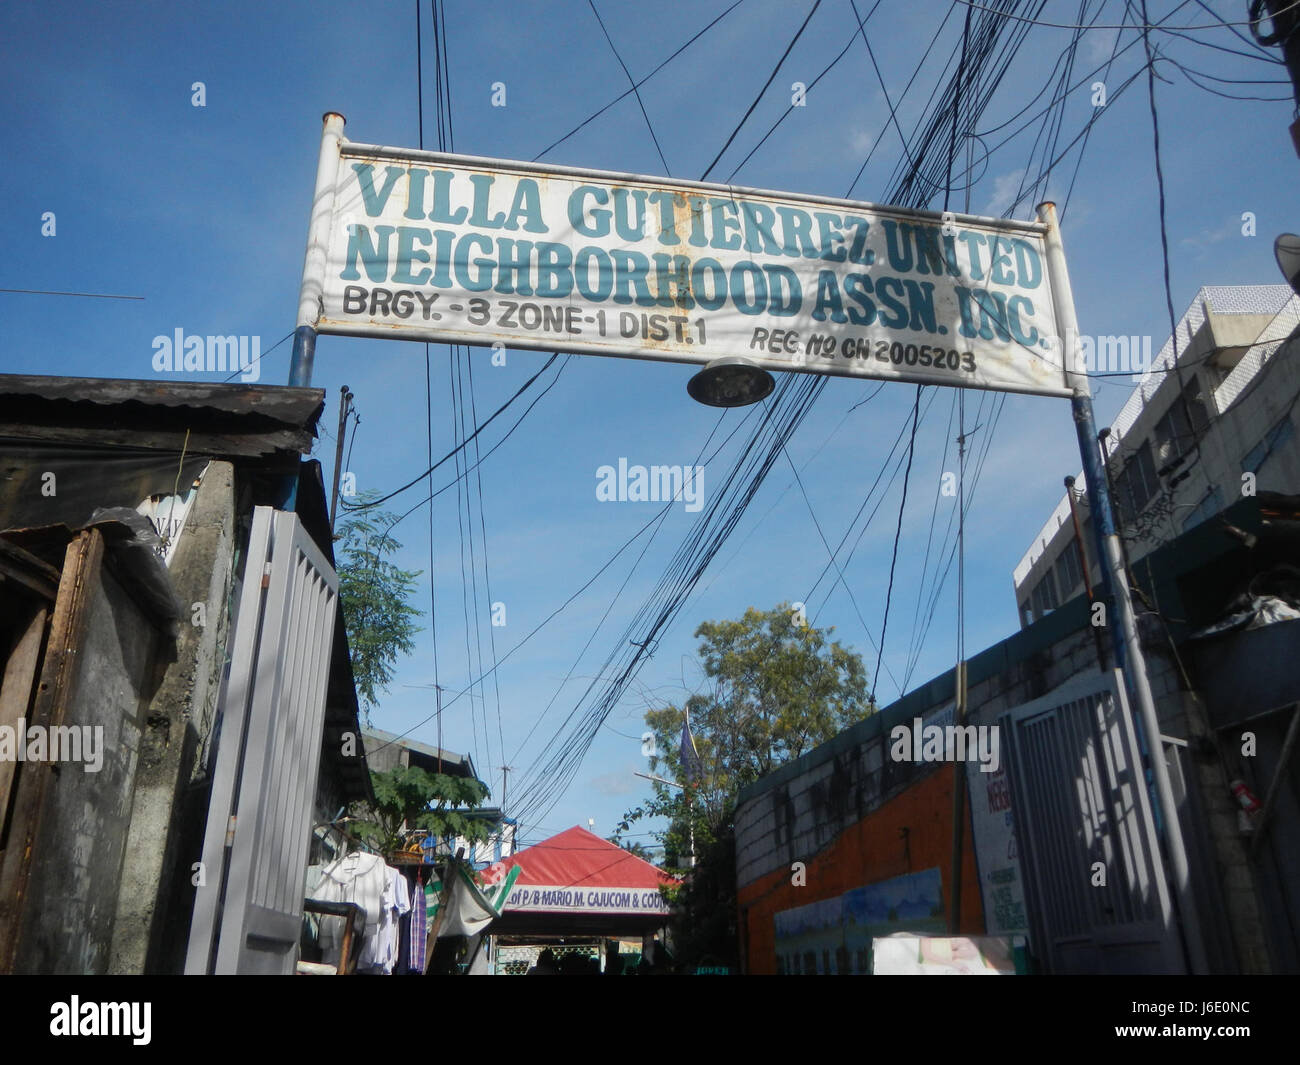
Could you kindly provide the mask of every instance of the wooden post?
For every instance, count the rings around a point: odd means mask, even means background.
[[[425,975],[427,975],[433,959],[438,933],[444,922],[454,875],[456,875],[458,863],[457,857],[449,857],[445,864],[442,876],[443,886],[439,898],[438,911],[433,923],[428,932],[426,951]]]

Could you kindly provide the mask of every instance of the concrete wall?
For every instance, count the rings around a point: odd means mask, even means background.
[[[191,867],[200,857],[207,795],[197,763],[213,727],[226,653],[228,610],[236,532],[234,470],[229,462],[211,462],[193,501],[169,571],[177,594],[184,608],[174,655],[147,710],[113,937],[111,970],[116,973],[178,972],[188,934],[192,898]],[[205,626],[194,625],[194,604],[202,604]]]
[[[742,836],[751,878],[737,891],[745,972],[773,975],[776,971],[775,915],[781,911],[840,896],[851,889],[936,866],[940,868],[945,910],[951,905],[951,819],[953,767],[941,766],[916,781],[915,785],[881,804],[862,820],[836,816],[836,803],[853,802],[850,763],[842,760],[839,769],[800,779],[788,788],[775,789],[768,799],[748,804],[744,817],[737,816],[738,864],[742,859]],[[964,830],[960,932],[976,935],[984,930],[971,832],[968,821]],[[797,887],[788,860],[806,864],[806,884]],[[793,824],[794,834],[788,838],[781,824]],[[770,866],[769,872],[753,877],[755,868]],[[800,812],[790,819],[783,810],[789,806]],[[829,841],[819,847],[812,842],[821,835]]]
[[[775,972],[773,915],[781,910],[836,896],[850,888],[937,865],[947,905],[951,888],[951,767],[890,762],[886,740],[892,727],[940,711],[953,700],[951,671],[808,754],[746,791],[736,814],[738,899],[741,931],[751,972]],[[1179,810],[1192,855],[1200,909],[1216,971],[1268,971],[1251,873],[1244,857],[1223,765],[1199,739],[1207,732],[1161,629],[1147,629],[1144,644],[1162,735],[1189,742],[1181,757],[1192,794]],[[968,723],[993,725],[1001,713],[1046,694],[1079,674],[1098,671],[1097,648],[1085,600],[1076,600],[1047,620],[975,656],[968,665]],[[968,816],[963,850],[962,931],[981,934],[985,929]],[[792,886],[791,862],[808,863],[807,887]],[[1106,655],[1111,653],[1109,634],[1104,632]]]
[[[15,803],[16,819],[24,838],[11,835],[4,857],[5,886],[20,885],[13,942],[13,971],[26,973],[97,974],[107,972],[124,850],[150,696],[156,683],[155,658],[161,637],[154,624],[109,566],[103,564],[103,540],[99,532],[87,532],[69,546],[32,724],[59,724],[102,729],[102,767],[95,773],[76,763],[40,762],[23,764]],[[25,877],[18,868],[31,858]],[[79,564],[79,550],[85,545],[84,564]]]

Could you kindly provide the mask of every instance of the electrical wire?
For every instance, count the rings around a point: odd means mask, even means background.
[[[760,90],[739,122],[713,160],[702,174],[700,181],[707,180],[708,176],[728,149],[763,97],[821,4],[821,0],[815,0],[812,7]]]
[[[374,500],[358,504],[343,504],[347,509],[360,511],[373,508],[391,499],[427,478],[432,472],[463,451],[470,441],[474,440],[501,414],[529,389],[556,360],[560,353],[556,352],[551,354],[547,361],[540,369],[521,385],[519,389],[484,422],[455,447],[427,469],[398,488]]]
[[[278,348],[293,336],[296,330],[292,330],[264,352],[260,353],[257,358],[251,361],[250,366],[255,365]],[[223,383],[231,382],[236,377],[246,372],[246,368],[242,367],[223,379]]]
[[[790,114],[794,112],[796,106],[793,102],[762,136],[759,140],[731,171],[726,178],[726,183],[731,183],[739,171],[758,151]],[[855,39],[851,36],[840,51],[804,89],[805,95],[810,94],[812,90],[844,57],[852,46]],[[863,21],[869,20],[882,1],[877,0]]]
[[[875,705],[875,695],[886,638],[902,524],[907,498],[919,416],[920,397],[924,386],[917,385],[913,408],[912,425],[907,454],[907,466],[904,475],[903,486],[891,557],[888,582],[876,665],[871,692],[871,703]]]
[[[112,299],[134,301],[142,301],[146,298],[142,296],[112,294],[92,293],[69,291],[43,290],[34,290],[22,288],[0,288],[0,293],[25,294],[39,294],[91,298]]]
[[[594,734],[583,735],[593,721],[598,731],[601,721],[601,701],[598,701],[587,715],[571,729],[564,740],[553,739],[549,746],[553,754],[544,758],[545,750],[530,769],[532,782],[525,802],[519,812],[521,819],[531,819],[532,814],[552,807],[567,786]],[[611,654],[611,661],[626,661],[622,676],[635,669],[641,658],[652,652],[658,628],[653,623],[642,639],[630,641],[622,653],[616,651]],[[982,48],[983,54],[972,63],[976,71],[993,49],[993,41],[986,36]],[[816,381],[807,387],[808,399],[815,399]],[[769,404],[787,395],[787,390],[783,387]],[[911,197],[924,201],[927,195],[916,190]],[[935,124],[932,117],[928,132],[933,138]],[[947,132],[948,126],[945,121],[939,126]],[[609,696],[611,689],[607,687],[605,695]],[[568,729],[570,722],[566,721],[564,728]],[[909,175],[911,181],[917,180]]]
[[[955,4],[960,4],[980,10],[996,14],[1015,21],[1045,27],[1061,29],[1122,29],[1126,26],[1104,25],[1091,27],[1075,24],[1052,23],[1042,20],[1009,14],[971,0],[951,0]],[[1260,18],[1237,22],[1224,21],[1206,25],[1196,25],[1173,27],[1181,31],[1205,30],[1239,26],[1257,26],[1265,20]],[[1282,14],[1300,5],[1300,0],[1294,0],[1291,4],[1275,13]],[[1142,30],[1161,29],[1161,25],[1148,23],[1135,28]]]
[[[660,520],[662,514],[656,514],[635,532],[574,592],[506,653],[492,671],[494,673],[579,597],[630,547],[656,522]],[[474,678],[471,684],[454,695],[444,708],[451,705],[471,691],[473,686],[485,680],[486,676]],[[729,443],[732,437],[746,422],[740,421],[709,458],[705,460],[706,464]],[[433,719],[433,715],[427,715],[395,738],[404,738]],[[423,505],[421,500],[408,514]],[[664,511],[672,506],[671,501],[665,504]],[[401,519],[397,519],[390,528],[395,527]]]
[[[563,136],[532,157],[535,163],[597,118],[638,89],[646,84],[664,68],[744,2],[744,0],[735,0],[732,4],[667,57],[631,88],[627,90],[593,113]]]
[[[645,107],[644,103],[635,81],[622,58],[593,0],[587,1],[615,57],[628,80],[663,167],[665,173],[671,176],[672,172],[667,162],[661,145]]]

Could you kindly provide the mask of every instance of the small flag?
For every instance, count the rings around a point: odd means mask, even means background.
[[[684,721],[681,737],[680,760],[683,773],[686,783],[693,783],[699,774],[699,758],[690,729],[689,719]]]

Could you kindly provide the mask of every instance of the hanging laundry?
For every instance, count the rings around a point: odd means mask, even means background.
[[[399,923],[402,916],[410,911],[411,905],[409,890],[405,878],[399,870],[386,866],[388,883],[383,899],[384,908],[379,927],[378,940],[372,966],[386,974],[392,974],[398,958],[399,936]]]
[[[324,869],[311,897],[325,901],[346,902],[358,904],[365,912],[365,927],[361,931],[360,951],[357,955],[357,971],[376,968],[380,942],[380,933],[385,912],[391,908],[392,893],[390,870],[379,855],[353,852],[339,858]],[[324,961],[338,965],[344,919],[336,917],[328,917],[321,920],[320,941]]]
[[[423,975],[426,967],[427,924],[427,910],[426,889],[421,876],[413,893],[410,938],[410,958],[409,969],[412,974]]]

